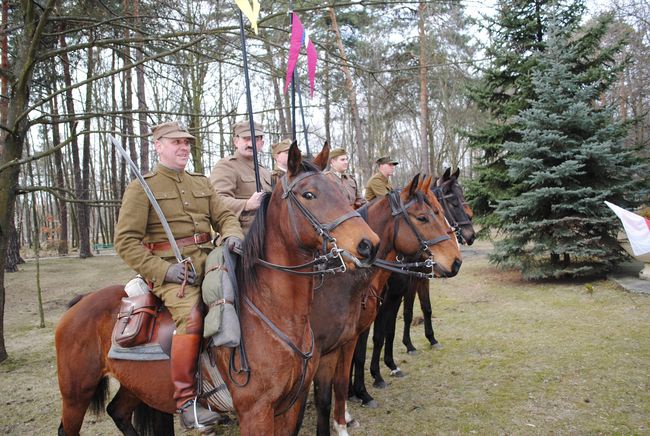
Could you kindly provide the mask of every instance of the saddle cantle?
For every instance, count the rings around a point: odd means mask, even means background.
[[[123,298],[116,324],[113,330],[112,345],[108,355],[109,358],[124,360],[168,360],[171,353],[171,340],[175,326],[170,313],[156,296],[148,292],[144,294]]]

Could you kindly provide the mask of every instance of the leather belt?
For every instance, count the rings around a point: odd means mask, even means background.
[[[199,245],[210,241],[211,237],[209,233],[198,233],[191,236],[183,238],[176,239],[176,243],[179,249],[186,246],[194,244]],[[163,242],[151,243],[143,243],[144,246],[151,251],[164,251],[171,250],[171,244],[167,241]]]

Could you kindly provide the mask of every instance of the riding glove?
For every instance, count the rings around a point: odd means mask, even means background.
[[[185,276],[185,264],[181,263],[177,263],[171,265],[168,269],[165,276],[165,281],[175,283],[183,283]],[[194,284],[196,279],[196,275],[193,269],[188,264],[187,275],[187,284]]]

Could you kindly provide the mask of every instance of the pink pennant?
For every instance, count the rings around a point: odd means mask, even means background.
[[[298,58],[303,39],[304,28],[300,20],[296,14],[292,13],[293,16],[292,25],[291,39],[289,52],[289,56],[287,64],[287,69],[285,81],[284,93],[286,94],[290,82],[291,82],[293,74]]]

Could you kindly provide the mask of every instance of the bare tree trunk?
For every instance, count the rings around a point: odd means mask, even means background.
[[[330,128],[332,120],[331,119],[331,110],[330,106],[331,102],[330,99],[331,81],[330,83],[329,49],[325,49],[325,58],[323,75],[324,85],[324,93],[325,115],[325,136],[328,143],[332,148],[331,137],[331,132]]]
[[[281,140],[289,137],[286,120],[284,115],[282,95],[281,96],[279,79],[277,74],[279,70],[276,69],[274,58],[269,41],[265,38],[264,43],[267,53],[267,57],[271,66],[271,79],[274,92],[275,106],[277,109],[279,119]]]
[[[330,7],[329,11],[332,29],[335,34],[339,55],[342,60],[342,69],[346,79],[347,94],[354,127],[354,145],[357,153],[363,180],[367,180],[370,177],[371,167],[364,142],[361,121],[359,114],[356,94],[343,44],[337,23],[336,16],[334,8]]]
[[[139,121],[140,143],[140,169],[142,173],[148,173],[150,164],[149,161],[149,151],[148,130],[146,108],[145,83],[144,64],[140,62],[144,59],[142,36],[142,33],[140,32],[141,20],[139,13],[139,6],[140,0],[133,0],[134,19],[135,23],[137,43],[136,42],[135,57],[138,64],[136,68],[136,79],[138,106],[139,113],[138,115]]]
[[[18,235],[13,218],[10,223],[9,230],[9,240],[7,250],[6,262],[5,269],[6,272],[17,272],[18,270],[17,265],[25,263],[24,259],[20,255],[20,244]]]
[[[69,251],[68,246],[68,214],[67,203],[57,198],[56,201],[59,219],[59,223],[61,230],[59,234],[59,241],[57,249],[59,255],[67,255]],[[58,145],[61,141],[59,126],[59,117],[58,102],[57,98],[53,98],[51,104],[52,116],[53,126],[52,124],[53,146]],[[54,154],[55,168],[56,172],[55,179],[55,186],[62,190],[65,186],[62,150],[57,150]]]
[[[137,165],[138,161],[137,153],[134,135],[134,127],[132,110],[133,106],[132,81],[132,73],[131,68],[132,64],[131,53],[131,49],[128,42],[124,47],[123,58],[125,70],[123,74],[124,85],[123,90],[124,114],[123,118],[124,128],[123,128],[130,153],[131,160]],[[128,26],[124,26],[124,37],[127,42],[130,38],[130,31]],[[124,14],[128,16],[129,10],[129,0],[124,0]]]
[[[0,166],[21,158],[24,150],[24,143],[28,128],[28,122],[27,117],[21,116],[27,109],[29,102],[29,90],[33,77],[34,65],[36,61],[37,52],[35,48],[40,40],[45,29],[45,23],[54,8],[55,0],[49,0],[43,4],[26,1],[22,2],[22,14],[23,24],[15,30],[16,48],[15,64],[10,68],[15,78],[11,85],[11,91],[6,94],[9,98],[7,103],[6,122],[3,126],[6,136],[0,144]],[[5,291],[4,279],[6,258],[9,239],[9,230],[14,218],[14,213],[16,194],[20,171],[20,165],[13,165],[4,168],[0,173],[0,363],[8,357],[5,344],[4,333]]]
[[[429,144],[428,139],[429,135],[428,110],[428,97],[427,84],[428,80],[427,55],[427,50],[425,26],[426,4],[422,2],[419,5],[419,22],[418,26],[419,30],[419,60],[420,66],[419,70],[420,80],[420,127],[419,131],[421,151],[421,159],[420,170],[422,173],[431,174],[431,168],[429,164]]]

